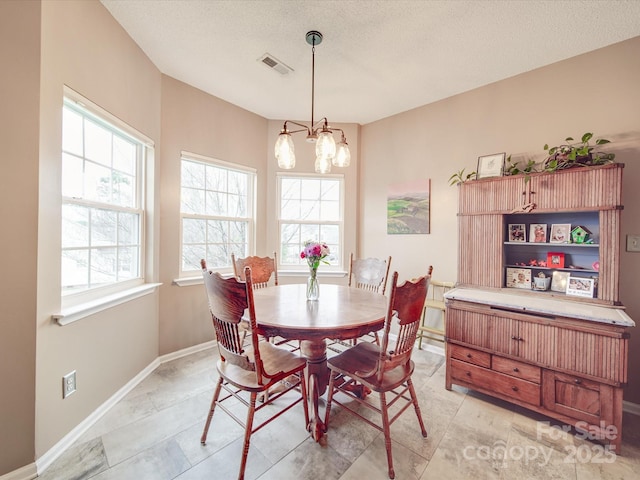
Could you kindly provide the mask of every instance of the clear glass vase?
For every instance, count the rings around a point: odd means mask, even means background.
[[[317,269],[310,268],[310,274],[307,280],[307,288],[306,292],[307,300],[313,301],[318,300],[319,296],[319,283],[317,277]]]

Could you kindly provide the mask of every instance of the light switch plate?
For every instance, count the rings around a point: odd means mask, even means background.
[[[626,237],[627,241],[626,246],[626,250],[629,252],[640,252],[640,235],[627,235]]]

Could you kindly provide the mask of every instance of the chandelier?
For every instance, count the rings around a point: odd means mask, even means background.
[[[314,124],[315,63],[315,46],[321,44],[323,37],[319,31],[309,31],[306,35],[306,40],[312,47],[312,72],[311,95],[311,118],[310,127],[294,121],[286,120],[275,144],[275,156],[281,169],[291,169],[295,167],[295,155],[294,146],[291,134],[302,132],[307,132],[307,142],[316,144],[315,172],[320,173],[329,173],[332,165],[339,167],[347,167],[350,163],[350,153],[343,130],[329,126],[327,118],[324,117]],[[341,132],[341,140],[336,144],[333,134],[334,131]],[[288,130],[287,124],[292,124],[303,128],[295,130]]]

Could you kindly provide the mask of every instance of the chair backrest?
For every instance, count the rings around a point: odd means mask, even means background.
[[[222,361],[231,363],[249,371],[255,371],[258,384],[264,384],[263,378],[268,378],[263,369],[258,342],[259,342],[253,297],[252,274],[250,267],[246,267],[243,273],[246,281],[242,282],[234,278],[226,279],[216,272],[208,271],[205,260],[201,260],[202,272],[218,346]],[[252,340],[251,346],[244,348],[243,343],[243,331],[239,328],[246,309],[248,313]]]
[[[352,252],[350,257],[348,281],[348,285],[378,293],[385,294],[389,270],[392,257],[390,255],[387,260],[375,258],[355,259]]]
[[[274,285],[278,285],[277,258],[275,251],[272,257],[266,257],[250,256],[243,258],[236,258],[234,254],[231,254],[235,278],[241,281],[245,281],[244,272],[246,266],[250,267],[252,272],[253,288],[262,288],[267,287],[272,276],[274,277]]]
[[[381,353],[378,366],[378,380],[381,381],[385,371],[402,364],[408,364],[412,353],[421,319],[422,312],[430,281],[430,275],[425,275],[413,280],[408,280],[397,286],[398,273],[394,272],[392,277],[390,293],[381,346]],[[398,327],[397,339],[391,344],[389,334],[394,321]]]

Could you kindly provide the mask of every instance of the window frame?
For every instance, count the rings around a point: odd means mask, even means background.
[[[138,275],[134,278],[114,282],[73,292],[64,292],[60,282],[60,293],[62,308],[67,309],[102,300],[142,286],[147,282],[148,276],[146,261],[149,247],[147,229],[147,214],[148,200],[147,196],[148,182],[148,162],[153,161],[154,155],[154,142],[143,134],[120,119],[65,85],[63,92],[61,112],[67,107],[93,122],[108,130],[113,134],[122,137],[136,144],[136,161],[135,172],[136,190],[134,207],[123,207],[119,205],[99,202],[93,200],[64,196],[61,188],[61,207],[68,205],[78,205],[89,208],[104,209],[113,212],[124,212],[133,213],[138,216],[138,227],[139,231],[138,246]],[[60,162],[66,152],[62,149],[62,135]],[[60,268],[60,278],[62,283],[62,262]],[[60,255],[61,261],[63,249],[60,243]],[[62,211],[60,221],[62,226]]]
[[[308,266],[304,263],[296,265],[283,263],[285,256],[282,249],[282,240],[281,235],[283,223],[291,224],[292,223],[314,225],[337,225],[339,228],[339,253],[336,257],[337,264],[327,265],[323,264],[319,273],[343,273],[345,268],[345,213],[346,209],[345,200],[345,187],[346,182],[344,174],[325,174],[303,173],[276,172],[277,184],[276,209],[277,231],[278,269],[283,271],[296,272],[308,272]],[[339,181],[339,220],[323,221],[324,220],[303,221],[299,221],[288,219],[283,219],[281,215],[282,209],[282,179],[291,179],[314,180],[325,180],[330,179]]]
[[[217,219],[230,222],[234,219],[247,222],[247,255],[255,255],[256,242],[257,204],[257,169],[186,151],[181,151],[180,158],[180,171],[182,172],[182,161],[188,161],[195,162],[247,175],[248,179],[247,186],[247,217],[237,217],[209,215],[186,213],[182,211],[182,173],[179,182],[180,193],[179,206],[179,240],[178,263],[178,278],[183,279],[201,275],[200,269],[194,270],[183,270],[183,226],[185,218],[206,219]],[[227,265],[220,267],[208,265],[209,269],[224,274],[229,274],[233,272],[230,254]]]

